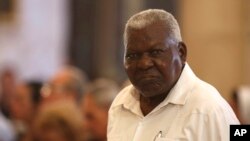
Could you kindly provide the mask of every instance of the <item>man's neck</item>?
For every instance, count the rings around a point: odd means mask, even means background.
[[[168,93],[163,93],[165,94],[158,95],[154,97],[142,97],[144,96],[140,95],[140,107],[143,114],[145,117],[148,114],[163,101],[166,97]]]

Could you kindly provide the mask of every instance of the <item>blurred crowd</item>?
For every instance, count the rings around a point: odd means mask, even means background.
[[[98,78],[90,81],[85,72],[74,66],[64,66],[53,76],[47,82],[37,81],[23,81],[17,80],[17,74],[14,70],[6,68],[0,71],[0,141],[106,141],[107,124],[109,107],[110,107],[113,100],[120,90],[130,84],[129,80],[124,81],[124,83],[119,84],[113,80],[106,78]],[[250,87],[239,87],[233,91],[231,104],[242,124],[250,124]]]
[[[128,80],[121,84],[119,84],[113,80],[106,78],[98,78],[90,81],[87,75],[81,70],[73,66],[65,66],[46,82],[36,81],[17,81],[17,75],[14,70],[8,69],[2,70],[0,76],[0,141],[106,141],[108,110],[114,98],[123,87],[130,84]]]

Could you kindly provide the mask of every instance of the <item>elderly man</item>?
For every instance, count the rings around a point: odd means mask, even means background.
[[[125,47],[124,66],[132,85],[125,88],[120,92],[113,102],[109,111],[108,138],[109,141],[159,141],[167,140],[204,141],[225,141],[229,140],[229,124],[240,124],[237,118],[229,105],[214,87],[196,77],[186,61],[187,51],[186,47],[182,40],[178,23],[172,15],[164,10],[150,9],[136,14],[129,19],[125,27],[124,40]]]

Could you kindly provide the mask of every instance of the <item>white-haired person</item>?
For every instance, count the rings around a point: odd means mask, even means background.
[[[198,78],[187,63],[187,48],[182,39],[178,23],[174,17],[169,13],[163,10],[155,9],[149,9],[133,15],[127,22],[124,33],[124,43],[125,47],[124,60],[124,68],[132,84],[123,89],[114,100],[109,111],[108,134],[108,141],[160,141],[167,140],[198,141],[229,141],[229,128],[231,124],[240,124],[232,109],[226,101],[214,87]]]
[[[108,111],[111,104],[115,97],[118,93],[119,92],[119,88],[118,84],[114,81],[110,79],[106,78],[97,78],[90,83],[88,91],[85,95],[82,102],[82,111],[84,116],[87,141],[106,141],[107,139],[107,135],[106,137],[107,131],[107,127]]]

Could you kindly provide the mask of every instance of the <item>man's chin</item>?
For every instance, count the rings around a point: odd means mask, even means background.
[[[145,87],[142,89],[139,88],[140,92],[141,95],[148,98],[157,96],[158,95],[162,92],[158,91],[161,89],[157,88],[153,88],[147,87],[145,89]]]
[[[140,90],[147,91],[160,91],[158,90],[162,88],[162,87],[161,83],[158,83],[154,81],[144,81],[140,82],[137,86]]]

